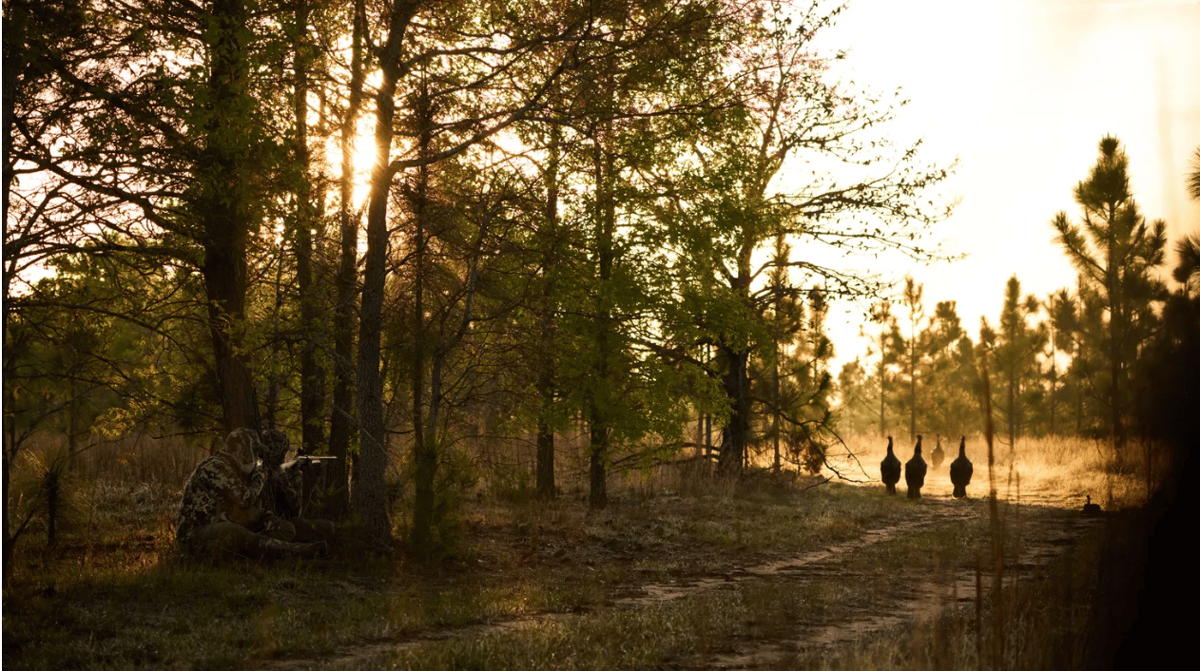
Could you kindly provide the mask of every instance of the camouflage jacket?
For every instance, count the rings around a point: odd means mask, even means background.
[[[302,464],[294,463],[288,466],[281,468],[272,469],[266,481],[261,499],[264,512],[269,512],[288,520],[295,519],[301,515],[301,494],[303,485]]]
[[[195,531],[214,522],[225,520],[250,528],[257,525],[261,516],[260,497],[267,479],[267,470],[261,467],[253,469],[249,475],[245,474],[236,458],[227,453],[222,452],[204,459],[190,475],[184,488],[176,530],[176,540],[179,545],[186,547],[191,545]]]
[[[262,497],[263,510],[274,514],[284,519],[295,519],[301,515],[301,494],[303,486],[302,464],[295,463],[285,464],[284,460],[291,447],[289,440],[283,432],[274,429],[262,432],[260,441],[263,459],[269,473]]]

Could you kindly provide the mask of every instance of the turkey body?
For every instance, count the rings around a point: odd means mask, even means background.
[[[892,437],[888,437],[887,455],[882,461],[880,467],[882,480],[886,486],[888,494],[896,494],[896,485],[899,481],[901,473],[901,462],[894,454],[893,450]]]
[[[973,467],[972,462],[965,456],[965,436],[960,440],[959,456],[950,464],[950,476],[953,487],[953,497],[959,499],[966,497],[966,487],[970,483],[973,472]]]
[[[914,456],[905,465],[905,478],[908,489],[907,494],[907,498],[921,498],[920,490],[924,483],[925,476],[927,471],[927,466],[922,457],[922,436],[918,435],[917,443],[914,449]]]

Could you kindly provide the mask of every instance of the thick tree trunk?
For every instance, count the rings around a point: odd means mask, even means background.
[[[342,162],[339,188],[340,202],[339,207],[340,253],[336,284],[337,296],[333,319],[334,339],[334,384],[329,442],[330,454],[338,458],[326,470],[332,489],[327,514],[335,518],[344,517],[348,507],[349,448],[354,427],[354,307],[357,290],[356,268],[357,264],[358,221],[353,212],[354,143],[357,133],[357,118],[362,102],[363,74],[363,48],[365,25],[365,0],[356,0],[352,38],[351,77],[348,108],[341,128],[340,147]]]
[[[387,207],[393,175],[390,163],[397,82],[402,74],[399,61],[405,32],[417,9],[415,1],[395,0],[392,5],[388,37],[379,59],[382,78],[376,94],[376,159],[371,178],[368,210],[367,245],[361,302],[357,376],[360,437],[352,495],[355,511],[363,521],[365,532],[372,541],[380,545],[391,543],[391,532],[387,508],[385,474],[387,459],[384,422],[382,378],[380,374],[383,302],[386,277],[387,233]]]
[[[309,47],[305,39],[308,25],[309,7],[307,0],[296,0],[293,48],[295,62],[293,111],[295,127],[295,152],[301,173],[296,191],[295,224],[295,247],[298,291],[300,303],[301,336],[303,340],[301,352],[301,391],[302,449],[309,454],[315,454],[323,443],[324,371],[318,359],[319,303],[312,270],[313,239],[312,232],[317,222],[309,169],[310,157],[307,132]]]
[[[608,445],[610,431],[603,416],[594,403],[591,409],[594,417],[598,414],[601,424],[591,423],[589,437],[589,471],[590,477],[589,500],[589,507],[594,510],[604,509],[607,505],[607,480],[606,482]]]
[[[718,472],[724,475],[733,475],[741,472],[745,457],[750,425],[750,405],[748,367],[749,353],[745,351],[738,351],[723,345],[718,345],[728,364],[728,369],[723,379],[724,392],[731,403],[730,415],[722,431],[722,443],[718,463]]]
[[[0,493],[3,497],[3,518],[0,522],[3,526],[3,536],[2,559],[3,563],[0,567],[2,571],[3,589],[8,587],[8,579],[13,567],[13,557],[17,535],[10,527],[9,509],[10,465],[16,453],[16,446],[12,444],[13,440],[8,417],[4,417],[3,436],[3,454],[0,463]]]
[[[385,216],[386,201],[390,183],[389,178],[385,184],[373,183],[367,235],[366,269],[363,282],[357,374],[360,433],[358,457],[355,462],[355,479],[352,490],[354,508],[364,524],[364,530],[371,541],[380,544],[390,543],[391,533],[387,510],[385,473],[387,462],[381,376],[380,371],[382,328],[382,309],[386,276],[386,256],[387,238]],[[387,121],[379,119],[379,126],[387,126],[386,134],[390,136],[391,106],[389,98],[386,105],[382,100],[379,107],[386,108]],[[377,165],[375,182],[380,171]],[[380,117],[386,116],[381,110]]]
[[[11,188],[15,175],[15,161],[12,150],[15,122],[15,105],[18,87],[18,74],[25,69],[27,41],[25,33],[28,11],[27,2],[5,3],[4,29],[2,33],[3,67],[1,74],[2,80],[2,95],[0,101],[4,128],[2,178],[2,212],[6,231],[10,225],[9,216]],[[2,330],[0,334],[3,338],[4,348],[8,346],[7,333],[10,311],[10,291],[12,275],[11,267],[5,267],[2,272],[4,293]],[[3,491],[7,502],[7,485]],[[6,560],[5,565],[6,570],[9,565]]]
[[[610,293],[614,259],[615,203],[612,191],[614,156],[598,142],[594,150],[597,198],[597,241],[598,283],[596,290],[594,382],[589,405],[590,409],[589,425],[590,429],[589,450],[590,487],[589,505],[593,509],[603,509],[607,504],[606,473],[610,457],[611,421],[611,409],[616,397],[611,365],[615,337]]]
[[[434,545],[433,531],[436,524],[436,495],[435,486],[440,454],[439,428],[442,384],[445,354],[440,348],[431,361],[429,400],[425,417],[416,421],[423,426],[420,444],[415,445],[416,463],[412,544],[419,556],[431,556]]]
[[[611,314],[602,307],[597,316],[595,378],[593,384],[599,387],[592,390],[589,405],[589,467],[590,479],[589,508],[596,510],[603,509],[608,505],[606,479],[610,448],[611,429],[610,404],[614,401],[611,387],[609,359],[611,355]],[[609,253],[601,255],[601,292],[608,290],[603,285],[611,271],[611,247]]]
[[[241,428],[258,429],[259,420],[254,387],[243,344],[245,329],[244,321],[247,281],[247,242],[251,226],[249,176],[245,168],[247,135],[238,125],[246,123],[244,110],[253,105],[245,90],[249,70],[244,42],[248,12],[242,0],[217,0],[212,3],[212,16],[204,37],[209,52],[210,74],[207,89],[211,107],[203,123],[204,144],[194,169],[199,191],[194,205],[201,227],[205,255],[202,269],[208,306],[209,331],[213,342],[215,364],[226,432]]]

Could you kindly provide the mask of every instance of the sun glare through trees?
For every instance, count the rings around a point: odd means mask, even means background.
[[[1009,150],[1033,172],[1050,163],[1070,166],[1052,187],[1062,197],[1009,232],[1024,249],[1015,256],[994,243],[1002,226],[979,216],[978,202],[1025,202],[1006,176],[980,188],[981,163],[911,117],[941,118],[879,72],[936,78],[941,89],[976,90],[961,76],[972,56],[965,36],[894,52],[885,68],[867,45],[861,70],[853,47],[881,31],[850,5],[814,0],[209,0],[4,0],[3,331],[5,662],[23,668],[155,665],[232,668],[284,656],[311,665],[504,668],[816,668],[824,658],[847,668],[948,667],[1091,668],[1110,651],[1078,642],[1113,639],[1125,583],[1095,583],[1144,540],[1136,520],[1165,511],[1191,438],[1200,356],[1200,239],[1138,181],[1154,153],[1118,115],[1070,149]],[[1200,162],[1186,175],[1155,171],[1163,189],[1200,201]],[[863,2],[895,20],[891,34],[930,24],[931,3],[915,2],[905,16]],[[977,132],[1005,145],[1002,112],[981,106]],[[1166,120],[1160,135],[1192,143],[1162,154],[1200,157],[1200,128],[1172,134]],[[1046,257],[1069,267],[1070,281],[1047,287]],[[981,29],[958,9],[941,8],[951,28]],[[129,602],[131,627],[110,621],[117,600]],[[1079,627],[1036,624],[1084,611]],[[959,606],[958,589],[972,592],[974,619]],[[903,473],[910,497],[889,497]],[[1071,594],[1100,594],[1081,611]],[[1200,91],[1178,90],[1194,111]],[[1021,79],[996,64],[997,80]]]

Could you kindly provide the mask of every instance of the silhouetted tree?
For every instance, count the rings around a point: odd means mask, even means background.
[[[977,427],[977,413],[976,402],[972,392],[976,382],[976,369],[973,356],[973,343],[961,326],[954,301],[941,301],[936,304],[934,315],[924,335],[929,359],[925,397],[924,422],[927,430],[949,436],[969,433]]]
[[[1037,363],[1037,357],[1045,347],[1047,336],[1044,324],[1033,325],[1029,322],[1040,306],[1032,294],[1021,299],[1019,281],[1015,275],[1007,281],[1003,307],[999,321],[999,331],[992,330],[985,318],[981,318],[980,345],[990,351],[989,362],[996,374],[994,379],[1003,380],[1006,397],[1004,404],[992,403],[993,407],[1003,407],[1008,432],[1010,449],[1015,446],[1015,441],[1025,425],[1024,410],[1031,396],[1039,390],[1040,374]]]
[[[918,399],[918,387],[924,387],[926,382],[924,378],[928,343],[927,323],[923,301],[923,285],[917,284],[911,276],[906,276],[900,302],[907,314],[907,338],[897,331],[894,335],[893,344],[900,367],[900,380],[906,383],[908,394],[902,405],[908,410],[910,422],[910,439],[915,440],[917,435]]]
[[[1128,368],[1142,342],[1151,334],[1155,320],[1152,304],[1164,299],[1165,287],[1151,272],[1164,260],[1165,223],[1159,219],[1148,225],[1133,199],[1129,186],[1128,159],[1116,138],[1107,135],[1099,144],[1100,157],[1087,178],[1076,186],[1074,195],[1083,215],[1081,224],[1072,224],[1065,212],[1057,214],[1052,223],[1057,241],[1064,249],[1086,285],[1100,300],[1107,317],[1105,353],[1109,374],[1106,386],[1099,391],[1109,410],[1109,426],[1114,446],[1118,451],[1125,445],[1128,396],[1125,386],[1129,373]]]
[[[895,344],[901,341],[896,317],[891,312],[892,302],[884,300],[872,306],[870,314],[871,321],[879,325],[879,331],[872,347],[867,348],[869,357],[872,348],[876,349],[879,360],[875,376],[877,382],[879,404],[878,419],[881,438],[888,434],[887,416],[889,403],[895,405],[895,400],[888,397],[889,382],[893,382],[896,377],[890,367],[899,361],[899,351]]]

